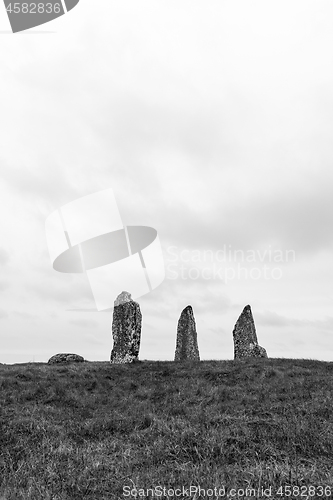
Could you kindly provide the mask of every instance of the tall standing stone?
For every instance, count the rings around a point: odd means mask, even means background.
[[[110,358],[110,363],[120,364],[125,363],[131,363],[137,361],[140,347],[141,331],[142,317],[139,304],[132,300],[130,293],[123,291],[116,299],[114,303],[113,320],[112,326],[113,346]]]
[[[263,357],[267,358],[266,350],[258,344],[257,335],[250,305],[246,305],[243,310],[237,321],[233,331],[234,349],[234,359],[237,359],[247,357]]]
[[[197,338],[196,325],[192,308],[189,304],[182,312],[178,322],[177,333],[177,338],[175,356],[175,361],[184,361],[191,360],[200,361],[199,351],[198,347]]]

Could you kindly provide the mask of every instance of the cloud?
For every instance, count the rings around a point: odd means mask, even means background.
[[[8,317],[8,312],[2,309],[1,311],[0,309],[0,319],[4,319]]]
[[[308,326],[309,322],[305,320],[300,320],[286,317],[275,312],[266,310],[261,313],[257,311],[255,314],[255,322],[259,325],[265,326],[282,327],[296,326],[297,327]]]
[[[96,321],[89,319],[78,319],[74,320],[69,320],[69,323],[79,327],[87,328],[98,327],[99,325],[100,324]]]
[[[92,293],[86,278],[83,274],[78,276],[69,275],[65,273],[58,273],[54,271],[53,275],[47,280],[36,283],[30,283],[26,285],[26,289],[44,302],[54,302],[60,305],[67,303],[69,308],[77,304],[83,307],[88,304],[93,307],[95,305]],[[61,274],[60,278],[56,274]]]
[[[80,196],[80,191],[75,186],[68,182],[64,168],[57,164],[53,158],[49,163],[49,169],[47,170],[38,166],[28,166],[24,169],[19,166],[15,166],[8,164],[3,166],[4,178],[6,182],[19,198],[21,202],[30,201],[37,217],[39,212],[35,205],[36,199],[40,202],[47,215],[59,206]]]
[[[4,291],[10,287],[10,285],[6,282],[0,281],[0,292],[3,291]]]
[[[33,314],[28,313],[24,311],[17,311],[15,310],[11,313],[15,316],[22,319],[28,320],[32,320],[37,318],[37,316]]]
[[[8,252],[3,248],[0,248],[0,265],[4,266],[5,265],[9,262],[10,258],[10,256]]]
[[[250,199],[245,202],[236,195],[235,200],[228,205],[223,200],[224,188],[212,187],[211,198],[216,200],[213,209],[198,216],[194,201],[193,208],[188,206],[181,202],[176,201],[171,205],[165,206],[160,202],[156,203],[154,225],[158,228],[161,240],[167,246],[177,244],[181,247],[189,249],[207,249],[218,250],[223,249],[224,245],[230,246],[234,249],[257,249],[271,244],[281,251],[294,250],[296,257],[314,254],[324,249],[333,250],[333,232],[329,230],[332,221],[333,201],[327,180],[323,178],[320,183],[313,178],[311,192],[297,188],[293,184],[288,187],[282,182],[274,187],[267,186],[261,181],[262,190],[258,187],[249,185],[249,191],[253,193]],[[221,201],[217,199],[217,191],[221,192]],[[223,186],[223,177],[220,182]]]
[[[284,316],[272,311],[267,310],[261,313],[256,311],[255,318],[255,322],[259,325],[277,327],[283,327],[312,328],[319,330],[328,331],[333,332],[333,317],[327,316],[321,320],[299,319],[292,318]]]

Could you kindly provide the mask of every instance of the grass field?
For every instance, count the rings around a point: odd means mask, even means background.
[[[111,365],[107,362],[90,362],[65,365],[51,365],[35,363],[0,366],[0,500],[40,499],[44,500],[154,498],[172,499],[261,498],[282,499],[333,498],[333,419],[332,412],[333,390],[333,363],[298,359],[250,359],[239,361],[206,361],[185,363],[144,361],[129,365]]]

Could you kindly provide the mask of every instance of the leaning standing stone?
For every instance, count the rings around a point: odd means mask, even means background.
[[[113,320],[112,326],[113,346],[110,358],[110,362],[116,364],[131,363],[137,361],[140,347],[141,329],[142,317],[139,304],[132,300],[130,293],[123,291],[116,299],[114,303]]]
[[[252,314],[250,305],[246,305],[237,321],[233,331],[234,349],[234,359],[237,359],[247,357],[268,357],[265,349],[258,344],[257,336],[254,321]]]
[[[177,335],[176,349],[175,354],[175,361],[184,361],[191,360],[200,361],[199,351],[198,347],[197,338],[196,325],[192,308],[189,304],[182,312],[180,318],[178,322]]]

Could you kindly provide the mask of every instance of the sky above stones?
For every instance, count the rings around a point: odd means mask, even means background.
[[[0,12],[1,197],[0,284],[0,363],[45,361],[58,352],[74,352],[90,360],[108,360],[112,349],[111,330],[112,314],[68,310],[95,307],[85,275],[56,273],[52,268],[45,237],[45,220],[51,212],[74,199],[111,187],[114,192],[124,224],[151,226],[159,232],[166,268],[166,280],[152,292],[138,299],[143,316],[140,359],[172,360],[175,352],[177,323],[182,309],[192,304],[197,327],[200,359],[233,359],[232,330],[245,305],[250,304],[256,325],[258,340],[270,357],[332,359],[333,345],[332,183],[333,133],[333,3],[329,0],[316,1],[239,1],[156,0],[110,2],[109,0],[83,1],[70,13],[34,31],[51,33],[10,35],[5,11]]]

